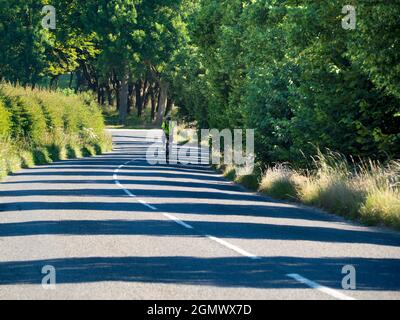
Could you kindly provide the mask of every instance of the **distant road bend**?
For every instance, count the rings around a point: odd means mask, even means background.
[[[49,165],[21,171],[0,184],[0,299],[260,299],[400,299],[400,234],[382,229],[363,227],[315,210],[276,201],[245,191],[224,179],[208,167],[199,165],[151,165],[144,159],[147,148],[152,142],[146,138],[149,132],[144,130],[112,130],[115,147],[114,152],[91,158],[62,161]],[[352,265],[356,270],[356,290],[343,290],[342,285],[342,267]],[[41,286],[43,266],[53,266],[56,271],[56,289],[47,291]],[[161,132],[151,131],[155,136]]]

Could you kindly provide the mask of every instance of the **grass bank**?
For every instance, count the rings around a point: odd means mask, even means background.
[[[111,150],[112,146],[111,138],[105,134],[104,120],[100,109],[90,96],[42,90],[34,90],[11,86],[6,84],[0,84],[0,179],[22,168],[26,168],[37,165],[50,163],[54,161],[94,155]]]
[[[230,166],[223,166],[219,168],[227,178],[243,185],[250,189],[261,192],[274,198],[296,202],[321,208],[328,212],[343,216],[370,226],[379,225],[384,225],[400,230],[400,161],[393,161],[385,165],[371,161],[363,161],[356,163],[349,162],[343,156],[331,152],[326,154],[319,154],[313,161],[313,170],[295,170],[287,164],[274,165],[263,170],[257,169],[252,175],[238,176],[234,167]]]

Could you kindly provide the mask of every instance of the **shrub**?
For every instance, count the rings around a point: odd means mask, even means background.
[[[306,182],[306,187],[301,187],[299,191],[300,199],[303,203],[308,204],[315,205],[328,210],[329,211],[340,215],[352,217],[357,217],[361,205],[365,196],[364,190],[358,188],[354,181],[341,178],[334,175],[330,175],[322,178],[310,177],[310,181]]]
[[[46,148],[50,158],[52,161],[56,161],[65,159],[64,153],[65,155],[65,150],[63,146],[53,143],[49,145]]]
[[[22,168],[30,168],[34,166],[35,164],[34,157],[31,151],[21,150],[20,149],[19,154],[21,165]]]
[[[44,164],[54,161],[84,156],[90,156],[111,150],[112,146],[111,138],[103,132],[105,128],[101,111],[98,105],[86,96],[76,95],[69,91],[67,95],[60,92],[53,92],[42,90],[25,89],[18,86],[0,85],[0,178],[23,167],[31,167],[35,164]]]
[[[68,159],[80,158],[82,157],[82,153],[79,147],[75,145],[71,144],[68,144],[66,147],[66,155]]]
[[[361,167],[361,173],[358,178],[360,187],[361,185],[364,189],[366,194],[365,200],[362,205],[360,211],[362,221],[370,225],[383,224],[400,229],[400,161],[393,161],[384,167],[378,163],[369,162]]]
[[[255,190],[254,191],[258,190],[259,186],[259,175],[255,174],[250,174],[248,175],[244,175],[240,176],[240,175],[236,177],[235,182],[236,182],[242,185],[251,190]]]
[[[223,172],[224,177],[228,179],[228,180],[235,181],[236,177],[236,168],[234,166],[230,165],[226,166],[221,166],[221,169]]]
[[[268,168],[264,173],[258,190],[268,195],[279,199],[294,200],[298,199],[299,186],[300,176],[295,172],[285,165],[277,165],[277,166]]]
[[[350,163],[340,155],[331,152],[325,155],[319,154],[314,161],[314,169],[306,173],[300,173],[285,165],[277,165],[266,170],[261,181],[259,189],[270,196],[281,199],[296,200],[309,205],[314,205],[327,210],[329,212],[339,214],[350,218],[359,220],[369,225],[383,224],[400,229],[400,161],[395,161],[385,166],[377,162],[367,161],[361,161],[356,164]]]
[[[83,147],[82,146],[81,153],[83,157],[88,157],[96,155],[96,153],[95,148],[91,145],[87,145]]]
[[[0,178],[3,178],[7,175],[15,172],[21,168],[21,160],[18,156],[15,146],[11,143],[9,139],[0,138]]]
[[[52,162],[52,160],[48,151],[46,148],[36,148],[32,151],[34,162],[36,165],[40,165],[50,163]]]
[[[361,220],[365,223],[369,225],[383,224],[394,227],[400,229],[400,193],[393,190],[375,190],[367,195],[365,202],[362,206],[360,212],[361,216]]]
[[[10,120],[10,114],[6,108],[3,101],[0,96],[0,137],[5,137],[8,133],[10,129],[11,125]]]

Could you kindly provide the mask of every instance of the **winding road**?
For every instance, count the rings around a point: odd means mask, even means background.
[[[150,165],[145,159],[147,147],[153,142],[148,136],[158,136],[160,131],[132,130],[113,130],[114,152],[90,158],[63,161],[18,172],[0,184],[0,299],[289,299],[400,299],[400,234],[386,229],[364,227],[313,209],[277,201],[250,192],[224,179],[208,167],[201,165]],[[342,268],[348,265],[354,266],[356,273],[356,290],[343,290],[342,285]],[[53,266],[56,272],[56,289],[42,287],[43,266]]]

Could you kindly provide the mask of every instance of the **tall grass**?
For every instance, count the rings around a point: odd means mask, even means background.
[[[0,90],[0,178],[23,167],[30,167],[36,164],[43,164],[63,159],[94,155],[112,149],[111,138],[106,135],[101,109],[92,100],[80,95],[70,94],[40,90],[34,90],[2,84]]]
[[[263,175],[259,190],[274,197],[298,201],[305,204],[317,206],[337,214],[350,218],[359,220],[368,225],[377,225],[382,224],[400,229],[400,161],[393,161],[386,165],[371,161],[363,161],[356,163],[347,161],[343,156],[331,152],[327,154],[319,154],[314,160],[314,169],[306,172],[300,172],[282,164],[267,169]]]
[[[253,173],[241,176],[237,167],[233,165],[218,165],[212,166],[221,172],[228,179],[241,184],[250,189],[259,191],[277,199],[293,201],[322,208],[329,212],[344,216],[361,222],[368,225],[386,225],[400,230],[400,160],[390,162],[385,165],[375,161],[368,160],[348,161],[343,155],[328,151],[324,153],[318,151],[318,155],[312,159],[312,169],[304,170],[294,169],[288,164],[277,164],[261,170],[259,164],[255,164],[255,169]]]
[[[259,189],[273,197],[284,200],[299,200],[299,186],[305,182],[304,177],[299,174],[295,171],[291,169],[287,164],[280,164],[275,166],[267,168],[265,172],[262,177],[260,184]]]

